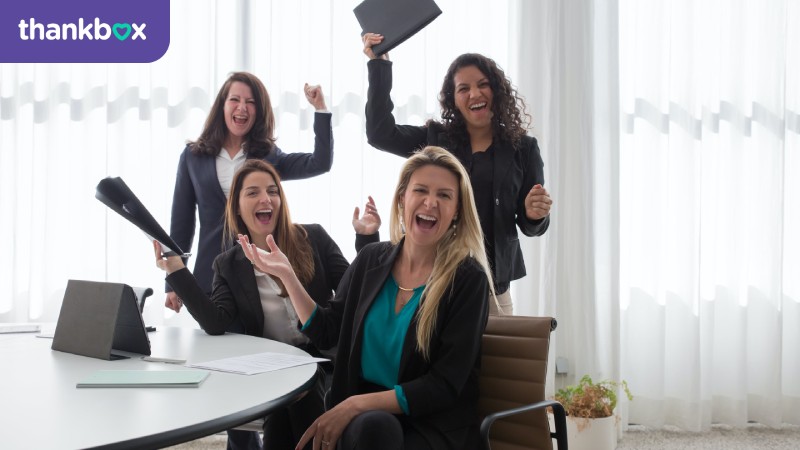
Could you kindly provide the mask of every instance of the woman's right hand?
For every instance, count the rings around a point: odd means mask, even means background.
[[[170,309],[178,313],[179,313],[182,306],[182,301],[175,292],[168,292],[165,301],[165,306]]]
[[[383,54],[380,56],[376,56],[372,49],[373,46],[378,44],[382,42],[384,38],[382,35],[374,33],[365,33],[362,37],[362,41],[364,46],[363,53],[371,59],[378,59],[389,60],[388,52]]]

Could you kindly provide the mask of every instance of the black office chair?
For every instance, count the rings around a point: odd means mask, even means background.
[[[137,305],[139,309],[140,313],[142,313],[145,305],[146,298],[153,294],[153,290],[148,287],[131,287],[137,299]]]

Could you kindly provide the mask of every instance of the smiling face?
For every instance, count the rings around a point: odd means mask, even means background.
[[[239,196],[239,214],[248,230],[252,243],[266,243],[266,236],[274,232],[278,221],[281,204],[279,188],[271,174],[261,171],[255,171],[245,176]]]
[[[463,67],[456,72],[453,78],[454,84],[454,104],[463,117],[467,125],[467,129],[471,131],[491,127],[493,92],[488,77],[475,66],[471,65]]]
[[[223,112],[228,133],[241,139],[249,133],[255,123],[257,112],[255,101],[251,88],[247,84],[237,81],[232,83],[224,104],[224,112]]]
[[[426,165],[418,169],[411,174],[408,185],[400,203],[402,207],[401,212],[406,229],[406,239],[409,244],[425,247],[435,246],[450,228],[458,211],[459,199],[459,187],[456,175],[445,168],[433,165]]]

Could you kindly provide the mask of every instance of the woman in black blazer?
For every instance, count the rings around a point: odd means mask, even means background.
[[[478,54],[463,54],[453,61],[445,76],[439,97],[442,113],[442,122],[430,121],[424,126],[396,125],[392,112],[393,106],[390,96],[392,84],[392,65],[386,54],[376,58],[371,47],[384,39],[380,35],[368,33],[363,36],[364,52],[368,57],[369,86],[366,108],[366,130],[369,143],[379,149],[407,158],[416,150],[426,145],[441,146],[452,152],[467,169],[474,193],[488,256],[493,272],[500,313],[513,314],[513,305],[508,291],[511,281],[521,278],[526,274],[517,232],[517,226],[527,236],[541,236],[549,227],[549,214],[552,201],[544,186],[543,163],[536,139],[526,135],[525,105],[504,73],[493,60]],[[491,314],[498,313],[497,305],[492,304]]]
[[[332,353],[323,356],[319,349],[296,329],[297,315],[286,295],[286,290],[281,281],[255,269],[245,256],[241,246],[237,245],[217,257],[213,263],[214,281],[210,298],[178,256],[162,257],[160,245],[155,242],[157,265],[167,272],[167,282],[181,298],[191,314],[206,332],[213,335],[223,334],[235,320],[241,322],[245,334],[273,339],[299,347],[316,356],[333,357]],[[225,226],[231,241],[240,234],[248,236],[255,242],[266,242],[266,235],[273,236],[284,248],[303,286],[315,304],[326,306],[349,265],[336,244],[320,225],[293,225],[278,173],[271,165],[259,160],[248,160],[234,177],[225,213]],[[326,384],[325,374],[321,374],[313,392],[285,410],[269,416],[265,423],[264,442],[269,449],[292,448],[303,432],[324,409],[322,401]],[[371,200],[360,219],[354,214],[354,227],[363,234],[359,243],[378,240],[377,231],[381,221]],[[329,363],[324,369],[330,374],[331,368]]]
[[[490,270],[483,246],[483,240],[467,172],[452,154],[439,147],[428,147],[405,162],[392,203],[391,241],[367,245],[358,255],[343,278],[334,299],[326,306],[314,302],[298,280],[288,256],[271,236],[267,238],[269,253],[258,251],[245,237],[239,238],[247,256],[257,268],[281,278],[302,324],[301,330],[318,348],[338,347],[330,395],[331,408],[310,426],[296,448],[313,442],[313,448],[327,450],[360,448],[401,449],[467,449],[479,444],[477,406],[481,340],[486,324],[490,300],[494,302]]]
[[[304,92],[307,100],[316,110],[314,121],[315,144],[313,153],[284,153],[275,143],[275,120],[269,95],[264,85],[255,75],[245,72],[237,72],[231,74],[219,91],[206,120],[203,131],[197,141],[187,144],[179,160],[172,205],[170,236],[183,251],[191,250],[196,228],[196,214],[199,219],[199,239],[193,274],[204,291],[210,294],[212,286],[212,262],[223,250],[223,217],[232,175],[245,160],[253,159],[263,160],[273,165],[283,180],[310,178],[329,171],[333,160],[333,143],[330,114],[327,110],[321,87],[305,85]],[[181,306],[180,298],[167,286],[166,306],[178,312]]]

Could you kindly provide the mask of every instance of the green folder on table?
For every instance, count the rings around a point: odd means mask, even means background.
[[[101,370],[93,373],[85,379],[77,383],[76,388],[144,388],[148,387],[167,388],[198,387],[207,377],[209,373],[205,371],[193,370],[169,370],[165,371],[145,370]]]

